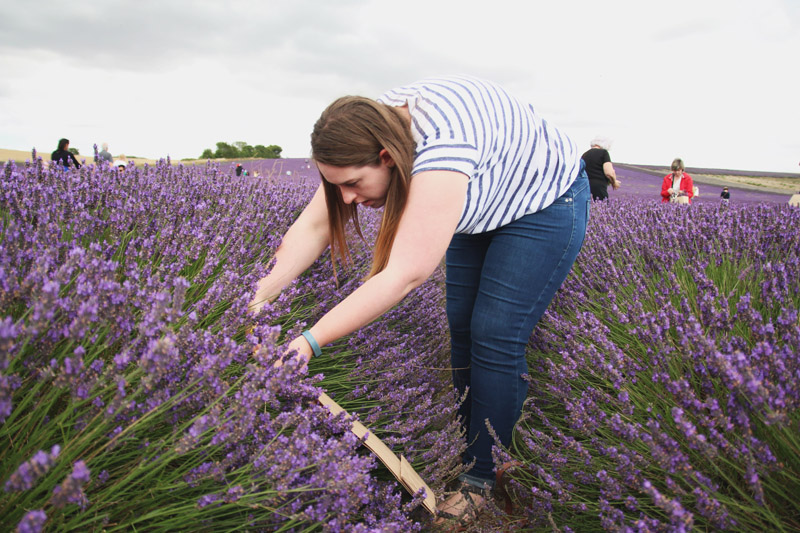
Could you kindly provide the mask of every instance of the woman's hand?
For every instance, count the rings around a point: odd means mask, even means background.
[[[301,367],[303,368],[307,367],[308,362],[313,354],[313,351],[307,340],[302,336],[296,338],[287,345],[284,350],[284,354],[294,353],[293,357],[299,361]],[[273,366],[275,367],[279,367],[283,365],[283,357],[277,359]]]
[[[253,298],[248,305],[248,309],[253,315],[257,315],[266,304],[272,302],[277,298],[277,294],[269,294],[275,290],[269,285],[267,277],[261,279],[258,284],[258,288]]]
[[[325,201],[324,191],[321,184],[317,189],[312,199],[284,236],[281,244],[275,252],[275,263],[270,273],[259,281],[255,295],[249,304],[250,311],[254,314],[258,314],[265,305],[277,298],[281,290],[305,270],[322,254],[329,244],[327,207]]]

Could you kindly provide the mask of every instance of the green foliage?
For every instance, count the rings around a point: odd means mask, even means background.
[[[73,147],[71,147],[67,150],[70,152],[74,155],[80,155],[78,149]]]
[[[275,145],[264,146],[260,144],[253,146],[241,141],[238,141],[231,144],[224,142],[216,142],[216,151],[208,148],[204,150],[200,157],[202,159],[228,159],[251,158],[272,159],[281,157],[282,147]]]
[[[255,145],[255,151],[256,157],[263,158],[280,158],[282,150],[282,148],[276,145],[271,145],[266,147],[262,145]]]
[[[221,158],[230,159],[238,157],[238,149],[234,146],[228,144],[224,142],[217,142],[216,144],[217,148],[214,154],[216,158]]]

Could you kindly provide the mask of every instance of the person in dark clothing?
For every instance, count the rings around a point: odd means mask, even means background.
[[[604,200],[608,198],[607,186],[610,184],[614,190],[619,189],[620,183],[617,179],[615,172],[608,150],[610,143],[605,139],[597,137],[591,141],[591,147],[581,157],[585,164],[585,169],[589,178],[590,188],[593,200]]]
[[[241,164],[237,164],[235,170],[236,176],[241,176],[243,172],[243,168]]]
[[[108,144],[104,142],[102,145],[102,150],[98,154],[99,162],[109,163],[108,164],[112,163],[113,158],[108,149]]]
[[[728,202],[730,198],[730,193],[728,187],[724,187],[720,195],[721,198],[723,202]]]
[[[56,151],[52,152],[51,157],[51,161],[59,161],[65,168],[69,168],[70,164],[74,164],[75,168],[80,168],[80,165],[74,155],[69,150],[69,139],[63,138],[58,141],[58,147]]]

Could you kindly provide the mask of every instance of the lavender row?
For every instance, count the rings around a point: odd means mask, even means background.
[[[532,527],[557,527],[562,531],[686,531],[691,530],[783,531],[800,529],[800,384],[800,210],[778,205],[697,205],[692,208],[633,199],[594,204],[588,237],[575,268],[535,332],[529,352],[531,393],[510,450],[496,449],[498,463],[509,465],[508,489],[514,502],[514,523]]]
[[[329,348],[304,371],[289,364],[274,369],[283,339],[300,332],[360,281],[370,257],[366,244],[355,246],[353,268],[339,270],[338,285],[326,260],[318,262],[257,318],[247,313],[247,304],[285,230],[313,192],[314,180],[237,178],[219,166],[183,167],[163,161],[154,166],[120,171],[87,166],[79,170],[51,169],[35,156],[25,165],[6,164],[0,179],[0,450],[4,490],[0,499],[0,523],[3,529],[147,530],[248,529],[299,531],[303,529],[413,531],[422,527],[413,514],[419,498],[409,499],[347,430],[347,422],[333,417],[314,401],[323,388],[411,462],[437,491],[457,473],[462,445],[453,414],[456,402],[449,392],[444,365],[447,339],[440,280],[433,279],[379,322]],[[375,232],[376,218],[364,220],[366,234]]]

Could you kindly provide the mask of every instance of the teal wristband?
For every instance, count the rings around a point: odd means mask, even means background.
[[[307,340],[313,351],[314,357],[319,357],[322,353],[321,349],[318,343],[308,329],[302,332],[302,336]]]

